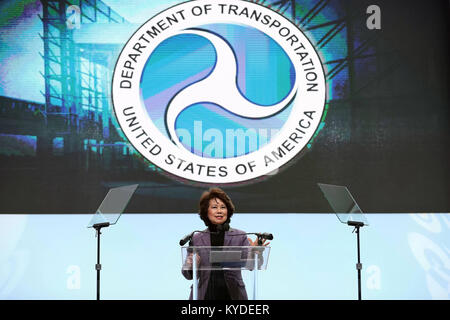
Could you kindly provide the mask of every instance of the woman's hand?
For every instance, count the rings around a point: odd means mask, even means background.
[[[258,243],[258,239],[254,239],[256,240],[254,241],[253,242],[251,238],[248,238],[248,240],[250,244],[250,246],[259,246]],[[269,245],[271,243],[269,242],[266,243],[266,240],[268,239],[262,239],[262,245],[265,246]]]
[[[186,259],[186,264],[190,267],[192,267],[193,261],[193,257],[192,259],[193,254],[191,252],[191,255],[190,253]],[[198,254],[196,254],[196,258],[197,266],[200,265],[200,255]]]

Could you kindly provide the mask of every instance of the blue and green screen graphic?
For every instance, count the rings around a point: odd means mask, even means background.
[[[270,141],[282,127],[291,110],[289,106],[276,115],[267,119],[251,119],[238,116],[211,102],[192,104],[177,117],[176,128],[180,133],[183,144],[189,151],[201,156],[217,158],[235,157],[255,151]],[[249,101],[262,107],[275,104],[283,100],[291,91],[295,81],[295,73],[292,63],[286,53],[273,39],[253,28],[236,25],[218,24],[201,26],[201,30],[206,30],[225,39],[234,52],[237,64],[237,85],[240,92]],[[142,98],[150,117],[157,125],[160,131],[167,134],[164,120],[166,109],[173,97],[182,89],[209,76],[215,66],[217,56],[214,46],[206,39],[196,34],[182,34],[170,38],[164,41],[152,52],[142,76],[141,82]],[[235,132],[246,132],[249,140],[238,145]],[[207,140],[203,143],[194,143],[194,139]],[[198,146],[204,147],[199,151]],[[222,150],[215,146],[222,146]]]
[[[409,5],[428,15],[435,23],[414,24],[412,19],[400,15],[402,4],[378,4],[382,11],[381,29],[368,29],[367,4],[356,1],[299,0],[295,1],[256,1],[289,18],[308,38],[320,57],[326,77],[327,99],[321,124],[303,152],[274,174],[248,184],[224,186],[239,203],[241,212],[330,212],[329,208],[316,183],[344,185],[354,192],[360,206],[365,212],[447,212],[450,207],[449,198],[448,104],[446,68],[448,57],[444,40],[447,36],[441,1],[426,5],[419,1]],[[142,157],[124,137],[112,108],[111,95],[111,79],[117,57],[132,34],[150,18],[181,1],[153,1],[149,3],[110,1],[47,2],[48,1],[3,1],[0,5],[0,156],[1,170],[0,211],[6,213],[88,213],[95,209],[109,188],[127,183],[138,183],[142,187],[128,210],[141,213],[186,212],[196,207],[196,195],[206,187],[176,180]],[[236,115],[209,101],[200,101],[179,112],[175,124],[177,138],[190,153],[218,160],[242,156],[264,147],[276,136],[291,114],[291,104],[270,118],[250,119]],[[236,85],[243,97],[262,108],[281,101],[291,92],[294,82],[299,78],[285,52],[272,38],[249,26],[213,22],[199,27],[225,40],[236,56]],[[213,71],[217,57],[214,46],[203,35],[182,33],[164,40],[149,57],[141,79],[141,97],[149,116],[163,135],[168,136],[165,118],[168,104],[182,89],[206,78]],[[434,52],[416,50],[418,41]],[[419,37],[413,41],[409,34]]]

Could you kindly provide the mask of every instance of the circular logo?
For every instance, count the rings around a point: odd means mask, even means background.
[[[248,181],[271,173],[291,160],[305,148],[320,124],[326,99],[325,77],[320,59],[310,41],[293,23],[275,11],[255,3],[233,0],[221,2],[202,0],[183,3],[165,10],[148,21],[135,32],[122,50],[115,67],[112,85],[112,97],[115,114],[125,136],[141,155],[162,169],[181,178],[202,183],[222,184]]]

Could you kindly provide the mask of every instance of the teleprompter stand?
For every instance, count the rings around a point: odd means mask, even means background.
[[[357,238],[357,262],[356,267],[357,271],[358,283],[358,300],[362,300],[361,287],[361,275],[362,265],[360,259],[360,228],[364,226],[364,222],[353,221],[349,221],[346,223],[350,226],[353,226],[354,228],[353,232],[356,232]]]
[[[97,274],[96,281],[96,299],[100,301],[100,272],[102,268],[100,261],[100,249],[101,229],[116,224],[118,220],[133,194],[138,186],[137,184],[133,185],[125,186],[110,189],[97,211],[93,216],[87,228],[93,228],[96,230],[97,244],[97,261],[95,268]]]
[[[360,228],[369,225],[365,216],[348,189],[344,186],[326,184],[318,183],[318,185],[331,206],[335,212],[337,217],[341,223],[354,227],[353,232],[356,232],[357,238],[357,263],[356,265],[358,281],[358,300],[362,300],[361,287],[361,275],[362,265],[360,259]]]
[[[102,223],[94,224],[93,227],[96,231],[97,243],[97,263],[95,267],[97,273],[96,294],[96,299],[100,301],[100,273],[101,269],[100,256],[100,242],[101,228],[108,227],[109,227],[110,223],[108,222],[104,222],[106,223]]]

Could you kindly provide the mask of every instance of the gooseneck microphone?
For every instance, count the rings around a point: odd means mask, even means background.
[[[262,246],[263,244],[263,239],[268,240],[273,240],[273,235],[270,233],[252,233],[255,234],[257,236],[258,246]]]
[[[269,240],[273,240],[273,234],[264,232],[266,233],[245,233],[245,235],[256,235],[259,241],[260,240],[264,239]],[[236,235],[229,235],[232,236],[239,236],[243,234],[238,234]]]
[[[268,240],[273,240],[273,235],[270,233],[255,233],[255,236],[256,234],[258,238],[260,238]]]
[[[182,238],[179,242],[180,246],[184,246],[186,243],[190,241],[195,233],[204,233],[217,234],[219,233],[228,231],[230,228],[230,226],[228,222],[225,222],[225,223],[218,225],[217,224],[216,231],[204,231],[196,230],[189,234],[188,234]]]
[[[180,246],[184,246],[187,242],[191,240],[193,235],[194,235],[195,232],[202,232],[196,230],[182,238],[179,242]]]

